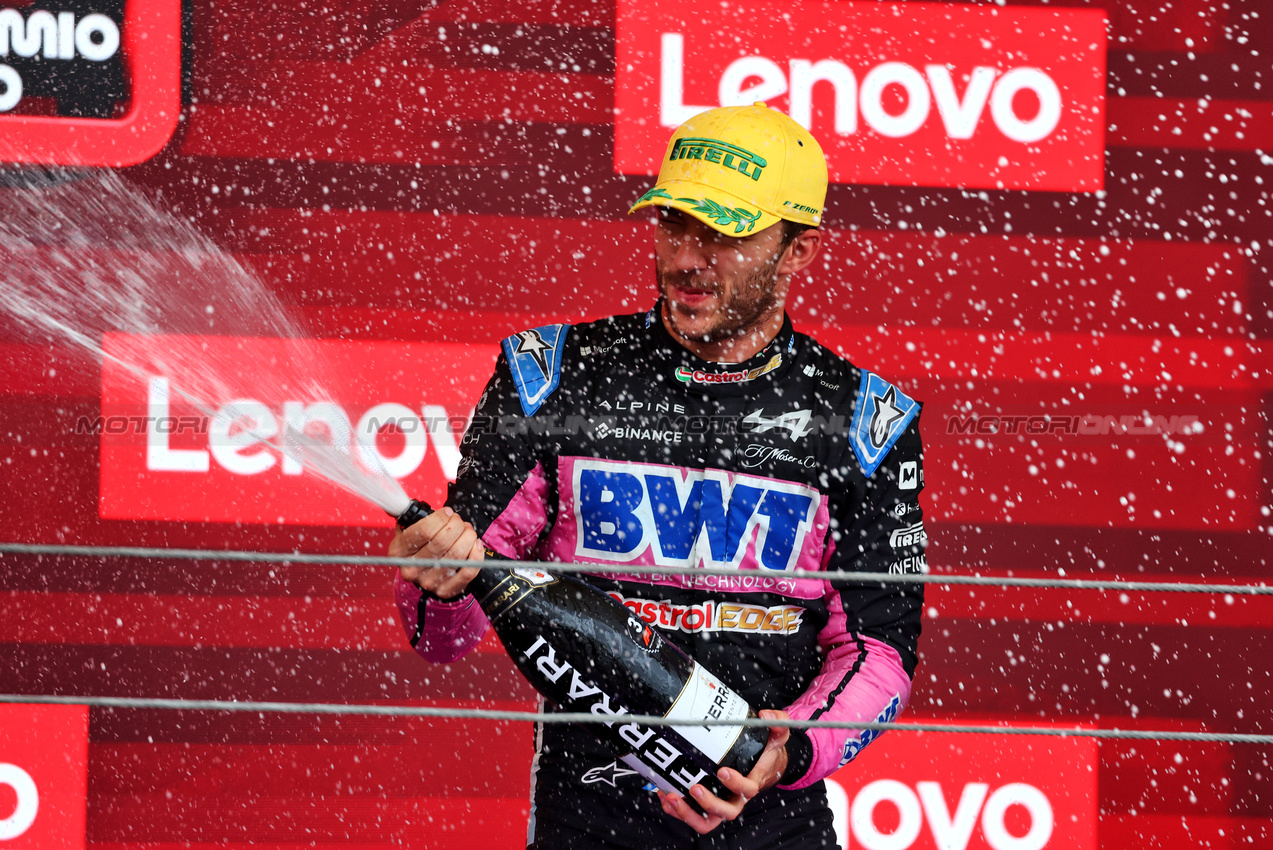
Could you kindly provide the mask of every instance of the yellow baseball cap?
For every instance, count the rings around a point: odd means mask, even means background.
[[[741,237],[762,230],[782,219],[817,227],[822,219],[829,176],[823,150],[811,134],[792,119],[758,102],[750,106],[716,108],[696,115],[676,129],[669,142],[655,186],[638,199],[628,212],[654,205],[671,207],[686,212],[723,234]]]

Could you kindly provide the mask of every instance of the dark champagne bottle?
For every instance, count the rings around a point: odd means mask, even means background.
[[[757,716],[744,699],[616,600],[581,579],[530,568],[484,568],[468,585],[518,669],[540,693],[567,712],[587,712],[610,719],[604,723],[586,724],[623,762],[663,790],[675,792],[694,804],[687,790],[697,782],[724,799],[732,794],[714,774],[722,766],[748,774],[759,758],[769,737],[764,727],[716,726],[648,726],[625,720],[628,714],[656,715],[679,720],[730,720]],[[415,500],[397,521],[403,529],[431,513],[427,505]],[[489,559],[503,557],[487,549]]]

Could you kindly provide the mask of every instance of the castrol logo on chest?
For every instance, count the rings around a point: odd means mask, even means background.
[[[1098,10],[895,3],[742,1],[725,6],[706,0],[619,0],[616,27],[616,117],[615,169],[623,174],[655,174],[673,128],[704,109],[764,102],[811,129],[825,150],[832,182],[1085,192],[1103,187],[1106,15]]]
[[[104,342],[101,415],[75,422],[76,433],[101,436],[100,516],[115,519],[266,523],[384,525],[389,518],[367,499],[376,486],[363,477],[352,481],[366,491],[360,498],[317,474],[302,461],[272,448],[289,428],[350,458],[357,469],[379,469],[398,482],[406,493],[440,505],[460,463],[460,441],[495,360],[496,346],[443,343],[367,342],[210,337],[148,337],[111,334]],[[174,358],[172,351],[196,353]]]

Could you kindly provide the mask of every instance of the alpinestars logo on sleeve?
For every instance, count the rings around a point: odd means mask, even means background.
[[[522,331],[504,339],[502,345],[524,412],[528,416],[533,415],[542,405],[545,400],[559,385],[564,344],[570,325],[556,324]]]
[[[863,370],[850,429],[851,441],[864,475],[871,476],[920,410],[920,405],[890,383],[869,371]]]
[[[546,343],[537,328],[516,333],[517,341],[516,353],[529,355],[539,367],[545,378],[550,377],[549,366],[545,352],[551,352],[553,347]]]
[[[905,415],[906,411],[898,407],[896,403],[896,389],[890,384],[883,395],[875,395],[873,399],[875,403],[875,410],[871,418],[869,430],[869,437],[872,445],[877,448],[884,447],[896,423]]]

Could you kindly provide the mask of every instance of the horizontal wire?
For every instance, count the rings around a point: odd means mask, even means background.
[[[731,720],[700,720],[672,719],[656,715],[625,714],[618,717],[584,712],[539,712],[386,705],[232,701],[58,695],[0,694],[0,703],[23,704],[83,705],[97,708],[186,710],[222,712],[378,716],[553,723],[613,723],[617,720],[648,726],[696,726],[785,727],[803,729],[860,729],[940,733],[967,733],[1087,738],[1261,744],[1273,744],[1273,734],[1182,732],[1159,730],[1094,729],[1078,727],[1010,727],[979,725],[807,720],[769,720],[758,718]]]
[[[133,547],[0,543],[0,553],[51,556],[196,560],[351,566],[477,568],[536,568],[560,573],[629,574],[683,576],[760,576],[787,579],[831,580],[875,584],[918,584],[957,585],[1149,592],[1218,593],[1249,596],[1273,595],[1273,584],[1246,585],[1108,580],[1028,578],[1005,576],[966,576],[923,574],[884,574],[873,572],[786,570],[777,572],[708,567],[662,567],[650,565],[616,565],[535,561],[488,561],[480,563],[453,560],[370,556]]]
[[[187,710],[258,713],[421,717],[425,718],[558,723],[612,723],[614,719],[588,713],[557,712],[553,713],[434,707],[166,699],[114,697],[0,694],[0,703],[69,704],[106,708]],[[1273,735],[1078,728],[977,726],[944,724],[809,720],[673,720],[655,715],[622,715],[625,722],[654,726],[721,726],[864,729],[941,733],[971,733],[1065,737],[1261,744],[1273,744]],[[472,562],[455,560],[213,550],[0,543],[0,553],[79,557],[202,560],[317,565],[483,567]],[[985,576],[891,575],[884,580],[879,573],[793,570],[782,572],[782,578],[847,581],[1073,589],[1273,595],[1273,587],[1216,584],[1045,579]],[[666,575],[756,575],[755,571],[721,568],[666,567],[511,561],[485,563],[486,568],[538,568],[563,573],[642,573]]]

